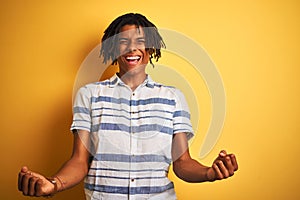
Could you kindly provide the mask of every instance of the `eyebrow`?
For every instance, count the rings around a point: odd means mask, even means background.
[[[130,38],[124,37],[119,37],[119,40],[128,40]],[[143,37],[137,37],[136,40],[143,39],[145,40],[147,38]]]

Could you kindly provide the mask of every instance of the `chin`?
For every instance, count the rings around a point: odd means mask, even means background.
[[[134,66],[126,67],[125,71],[123,67],[123,70],[120,70],[120,73],[123,75],[132,76],[134,75],[145,74],[145,69],[146,65],[136,65],[138,66]]]

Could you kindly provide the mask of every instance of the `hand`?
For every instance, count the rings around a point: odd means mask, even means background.
[[[19,191],[23,192],[23,195],[28,196],[35,196],[37,197],[42,196],[46,196],[52,194],[54,191],[54,185],[43,176],[37,173],[30,171],[29,170],[26,166],[24,166],[19,173],[18,182],[18,187]]]
[[[213,163],[212,167],[209,168],[207,172],[207,177],[209,181],[212,181],[224,179],[234,175],[234,173],[238,168],[238,166],[236,158],[234,154],[227,154],[225,150],[222,150],[219,154],[218,156]]]

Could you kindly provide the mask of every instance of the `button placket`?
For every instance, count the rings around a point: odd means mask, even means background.
[[[134,91],[131,95],[130,100],[131,104],[130,102],[130,139],[130,167],[131,171],[133,169],[132,166],[133,165],[135,164],[135,156],[137,152],[137,141],[134,135],[135,133],[135,128],[132,127],[136,127],[136,125],[137,125],[134,119],[136,118],[136,105],[131,102],[136,101],[136,95]],[[136,186],[136,178],[132,172],[130,172],[129,177],[129,187],[131,188]],[[130,198],[131,199],[132,195]]]
[[[130,128],[131,132],[129,133],[134,134],[135,132],[135,131],[133,127],[137,126],[136,125],[136,123],[134,123],[133,119],[136,118],[136,114],[137,112],[135,106],[130,105],[130,112],[131,126],[131,130]],[[132,92],[131,97],[131,102],[134,101],[136,101],[135,92]]]

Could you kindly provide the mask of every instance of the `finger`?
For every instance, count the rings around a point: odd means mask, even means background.
[[[22,183],[23,177],[26,173],[28,170],[29,169],[25,166],[23,167],[22,167],[18,175],[18,187],[19,191],[22,191]]]
[[[22,191],[22,183],[23,175],[25,175],[21,172],[19,172],[18,177],[18,190],[21,191]]]
[[[42,188],[43,182],[40,178],[38,181],[37,179],[37,182],[35,186],[36,194],[37,198],[38,197],[43,195]]]
[[[231,161],[235,171],[238,170],[238,164],[236,158],[237,157],[233,154],[230,155]]]
[[[229,171],[228,170],[222,161],[219,161],[217,164],[223,176],[223,178],[228,178],[229,176]]]
[[[23,175],[21,185],[23,193],[23,195],[28,195],[28,186],[29,180],[31,177],[31,175],[27,173]]]
[[[29,179],[28,190],[28,195],[30,196],[34,196],[36,192],[35,190],[36,186],[35,188],[36,182],[40,179],[36,177],[32,177]]]
[[[235,167],[232,162],[231,155],[227,155],[229,156],[226,156],[226,165],[230,175],[231,177],[233,175],[235,171]]]
[[[214,162],[213,166],[212,166],[215,172],[215,179],[218,180],[223,179],[223,175],[220,170],[217,164],[215,163]]]

